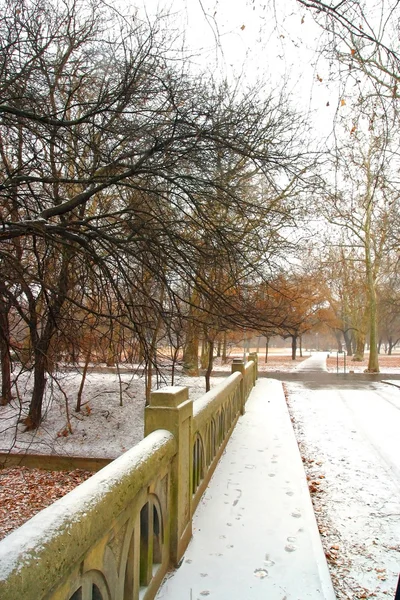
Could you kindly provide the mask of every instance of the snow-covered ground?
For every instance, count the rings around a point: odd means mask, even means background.
[[[36,432],[24,432],[24,426],[17,422],[27,414],[33,382],[25,373],[18,378],[18,393],[10,406],[0,407],[0,452],[23,452],[104,458],[115,458],[140,441],[143,437],[143,414],[145,402],[144,380],[137,365],[133,365],[131,372],[126,369],[121,370],[120,376],[106,367],[102,372],[88,372],[84,388],[81,411],[77,414],[75,407],[82,374],[71,370],[55,374],[55,380],[48,383],[44,408],[44,421]],[[299,358],[294,364],[290,357],[290,349],[279,350],[280,354],[275,350],[270,355],[268,365],[260,359],[260,371],[290,371],[301,362]],[[194,400],[205,393],[205,377],[184,377],[178,372],[175,376],[174,384],[189,387],[190,397]],[[227,364],[222,364],[219,359],[215,360],[214,371],[217,373],[223,371],[227,376],[231,371],[231,356]],[[162,386],[171,384],[171,371],[167,369],[163,378],[158,383]],[[221,382],[221,377],[212,377],[211,387]],[[157,385],[156,376],[153,380],[153,390]],[[72,432],[68,428],[68,417]],[[236,352],[237,357],[244,355]]]
[[[400,389],[381,383],[373,383],[358,390],[347,387],[310,389],[299,382],[286,384],[295,430],[301,449],[323,543],[329,562],[338,600],[352,600],[364,598],[393,599],[400,566]],[[80,382],[80,374],[71,372],[60,375],[59,382],[65,396],[55,384],[53,398],[46,406],[46,419],[36,433],[23,433],[23,426],[16,424],[18,416],[26,411],[31,382],[20,379],[21,403],[15,399],[11,407],[0,407],[0,451],[51,453],[75,456],[114,457],[141,440],[143,435],[144,383],[139,374],[121,373],[121,388],[117,374],[90,372],[84,389],[83,406],[80,414],[73,411]],[[288,356],[278,357],[272,355],[266,368],[261,357],[260,364],[261,369],[286,371],[299,370],[300,361],[293,364]],[[189,386],[191,398],[196,399],[205,392],[205,377],[193,378],[178,376],[174,384]],[[67,430],[66,397],[68,401],[72,434]],[[214,377],[211,385],[221,383],[221,377]],[[230,364],[218,367],[230,373]],[[399,368],[392,367],[384,372],[400,372]]]
[[[288,401],[305,466],[320,532],[329,563],[337,597],[341,600],[362,598],[393,599],[400,570],[400,389],[381,383],[375,383],[361,389],[308,389],[301,383],[287,383]]]
[[[20,402],[16,397],[10,406],[0,407],[0,452],[23,452],[104,458],[115,458],[143,439],[144,391],[144,379],[140,375],[125,372],[120,375],[121,383],[116,373],[104,373],[94,372],[88,373],[84,391],[81,412],[75,412],[76,399],[81,379],[79,374],[71,371],[57,375],[58,385],[53,384],[49,389],[44,411],[45,417],[39,429],[34,432],[24,432],[24,426],[16,422],[25,416],[28,408],[29,391],[33,381],[19,381],[19,388],[26,392]],[[191,378],[178,375],[175,379],[175,385],[188,386],[191,399],[195,399],[205,393],[205,377]],[[72,433],[69,431],[66,406],[66,398],[68,398],[68,412]],[[218,384],[222,379],[217,377],[211,380],[212,385]],[[167,378],[164,385],[169,383]]]

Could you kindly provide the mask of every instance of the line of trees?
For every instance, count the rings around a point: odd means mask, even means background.
[[[265,277],[285,250],[280,231],[291,223],[290,211],[306,166],[303,124],[282,93],[259,88],[242,91],[191,70],[189,60],[176,50],[167,15],[160,15],[152,22],[142,22],[136,14],[125,16],[104,2],[2,0],[0,22],[0,199],[0,350],[2,374],[1,403],[11,402],[16,377],[11,372],[18,367],[34,373],[33,392],[24,422],[27,429],[36,429],[40,423],[47,381],[60,361],[89,363],[96,355],[111,364],[135,353],[147,366],[149,392],[158,339],[166,335],[175,346],[185,345],[187,363],[202,327],[211,352],[217,333],[242,324],[245,317],[240,289],[254,275]]]

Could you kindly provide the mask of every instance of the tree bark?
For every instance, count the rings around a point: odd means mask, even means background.
[[[183,352],[183,369],[186,374],[193,376],[199,376],[199,363],[198,359],[199,345],[199,339],[196,326],[194,323],[190,323],[189,327],[187,332],[186,341]]]
[[[265,363],[266,365],[268,361],[269,345],[269,336],[266,336],[265,353]]]
[[[34,354],[35,365],[34,366],[34,385],[30,403],[28,416],[24,421],[27,431],[33,430],[38,428],[42,419],[42,408],[45,389],[47,380],[45,375],[46,371],[47,359],[46,353],[50,344],[50,339],[47,343],[42,343],[35,349]]]
[[[292,344],[291,343],[292,355],[292,360],[296,360],[297,344],[297,340],[298,336],[299,335],[295,334],[291,336]]]
[[[225,364],[227,360],[227,334],[225,330],[223,333],[222,358],[222,362]]]
[[[360,362],[364,360],[365,344],[365,339],[366,337],[364,332],[358,331],[357,331],[355,335],[356,337],[356,346],[354,355],[352,359],[352,360],[356,362]]]
[[[210,379],[212,371],[213,365],[214,342],[215,341],[208,341],[208,362],[207,369],[205,374],[206,386],[206,391],[207,393],[210,389]]]
[[[201,348],[200,363],[201,369],[206,369],[208,365],[209,356],[208,355],[208,349],[207,332],[206,328],[204,325],[203,331],[203,335],[201,344]]]
[[[12,365],[10,353],[10,335],[8,315],[8,305],[0,295],[0,359],[1,363],[2,385],[0,401],[0,405],[5,405],[11,402],[12,397],[11,390],[11,371]]]

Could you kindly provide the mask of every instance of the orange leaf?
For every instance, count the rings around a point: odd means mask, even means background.
[[[242,32],[245,28],[245,25],[242,25],[241,28]]]
[[[352,56],[355,55],[356,51],[355,49],[351,49],[351,54]]]
[[[343,99],[341,99],[341,106],[345,106],[346,105],[346,101]]]

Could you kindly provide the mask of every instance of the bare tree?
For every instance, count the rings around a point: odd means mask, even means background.
[[[188,64],[174,53],[161,15],[152,23],[142,22],[135,16],[127,19],[103,2],[88,5],[71,2],[3,0],[1,17],[0,158],[1,227],[0,232],[0,271],[6,287],[3,297],[25,323],[29,334],[35,385],[25,426],[35,429],[40,422],[46,375],[51,374],[54,337],[68,339],[68,322],[74,306],[81,316],[92,311],[104,324],[113,322],[114,331],[130,330],[136,338],[149,365],[154,358],[154,342],[168,295],[193,305],[189,297],[182,298],[182,290],[195,286],[199,294],[211,301],[215,314],[231,302],[209,282],[202,265],[215,263],[217,257],[232,269],[243,260],[252,225],[271,215],[271,211],[247,196],[242,185],[243,169],[222,184],[215,172],[221,156],[234,164],[244,163],[247,177],[260,176],[274,192],[275,203],[286,198],[308,161],[299,131],[302,125],[281,93],[260,95],[257,89],[242,92],[189,73]],[[21,258],[13,258],[11,248],[18,242]],[[84,280],[95,281],[95,292]],[[221,215],[230,215],[227,223],[221,222]],[[101,301],[93,303],[95,293]]]

